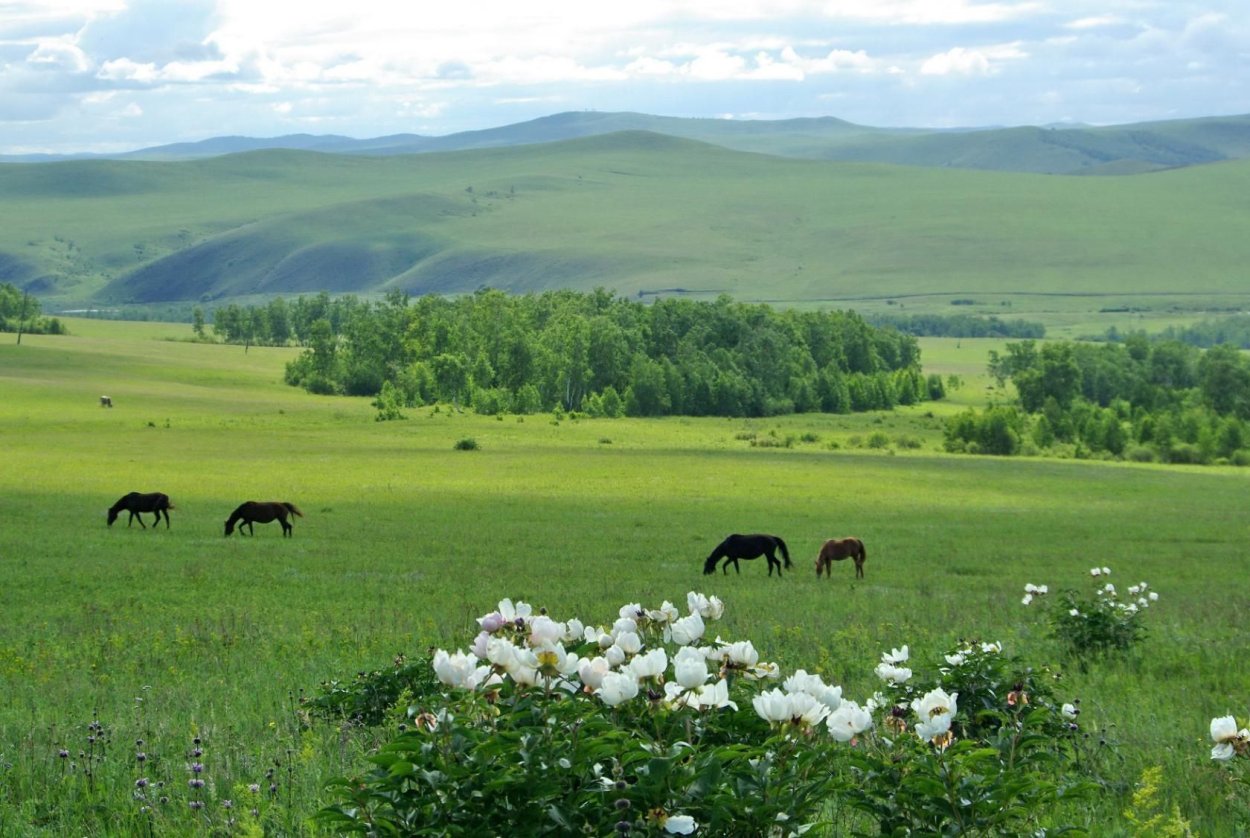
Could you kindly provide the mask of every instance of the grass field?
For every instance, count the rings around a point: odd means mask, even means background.
[[[325,778],[361,769],[370,733],[297,724],[298,695],[433,646],[466,646],[480,616],[506,595],[591,621],[607,621],[624,602],[680,601],[690,589],[718,595],[726,601],[725,637],[750,639],[785,670],[817,669],[861,701],[875,690],[872,670],[882,651],[908,643],[915,659],[928,660],[963,638],[1000,640],[1008,652],[1042,664],[1059,660],[1039,613],[1018,604],[1026,581],[1086,590],[1091,565],[1110,566],[1116,583],[1149,582],[1162,598],[1146,616],[1150,635],[1127,659],[1065,669],[1061,690],[1082,700],[1082,725],[1113,744],[1112,781],[1092,809],[1055,813],[1100,835],[1128,834],[1122,813],[1144,767],[1163,766],[1166,797],[1202,835],[1233,834],[1247,822],[1246,797],[1208,757],[1207,726],[1213,715],[1248,714],[1250,675],[1242,664],[1247,565],[1246,474],[1236,470],[948,456],[937,452],[944,404],[881,416],[795,416],[772,420],[556,420],[549,416],[490,418],[427,408],[410,410],[408,421],[377,423],[367,401],[312,396],[280,384],[283,364],[295,351],[179,343],[186,326],[80,322],[71,337],[26,336],[0,345],[0,565],[5,583],[0,590],[0,835],[134,834],[154,822],[157,834],[224,834],[225,799],[242,812],[254,805],[272,834],[312,832],[305,819],[322,804]],[[781,581],[766,578],[763,565],[745,562],[740,576],[701,576],[702,559],[727,532],[759,530],[786,538],[797,567]],[[289,540],[273,525],[257,526],[255,538],[222,538],[222,520],[243,499],[289,499],[304,510]],[[105,525],[105,508],[130,490],[167,492],[177,505],[169,530]],[[984,399],[984,344],[924,342],[932,370],[969,377],[957,400]],[[816,581],[810,563],[822,539],[852,533],[869,546],[865,581],[839,565],[832,581]],[[205,810],[187,812],[188,755],[201,738]],[[140,776],[164,783],[169,802],[143,814],[133,792]],[[855,446],[877,431],[920,439],[920,448]],[[477,440],[475,452],[452,449],[464,437]],[[89,744],[87,726],[97,718],[104,730]],[[791,447],[751,446],[754,440],[790,441]]]

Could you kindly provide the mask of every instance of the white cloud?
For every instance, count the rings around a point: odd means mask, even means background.
[[[920,71],[922,75],[988,75],[991,71],[990,61],[981,51],[956,47],[948,51],[931,57],[922,64]]]

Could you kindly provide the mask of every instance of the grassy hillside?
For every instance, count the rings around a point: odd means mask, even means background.
[[[297,696],[433,646],[465,647],[477,627],[474,620],[506,595],[591,621],[611,620],[624,602],[681,601],[689,589],[719,595],[728,607],[717,634],[754,642],[764,659],[819,672],[861,703],[879,686],[871,670],[882,652],[907,643],[915,661],[930,661],[958,641],[979,637],[1033,663],[1060,662],[1038,611],[1018,605],[1024,582],[1087,590],[1089,566],[1110,566],[1120,587],[1146,579],[1162,598],[1146,616],[1149,636],[1128,658],[1065,664],[1057,690],[1082,702],[1081,726],[1109,743],[1103,786],[1093,804],[1058,808],[1053,816],[1102,836],[1129,831],[1122,814],[1145,767],[1164,767],[1163,811],[1175,804],[1200,835],[1234,834],[1244,801],[1209,758],[1208,719],[1231,712],[1243,722],[1250,682],[1239,663],[1245,593],[1229,581],[1245,566],[1244,473],[1231,471],[938,455],[923,411],[852,417],[804,416],[765,420],[501,420],[424,407],[400,422],[374,422],[367,400],[313,396],[280,384],[282,365],[296,351],[160,341],[189,327],[73,321],[73,337],[34,336],[0,345],[0,436],[6,456],[0,474],[0,559],[7,583],[0,591],[0,754],[0,834],[13,835],[225,834],[229,799],[244,824],[253,805],[271,834],[297,834],[325,799],[327,778],[360,771],[380,732],[325,723],[301,726]],[[703,577],[701,561],[724,533],[744,529],[777,532],[788,540],[797,566],[778,582],[756,563],[744,563],[741,575]],[[290,540],[261,525],[253,538],[222,538],[222,521],[235,504],[248,497],[290,500],[303,508]],[[171,529],[105,528],[105,508],[129,490],[169,492],[176,504]],[[870,550],[863,582],[845,565],[817,584],[810,561],[823,537],[862,536]],[[851,435],[904,428],[927,441],[918,449],[870,451],[850,446]],[[202,739],[206,808],[197,815],[187,807],[191,738]],[[956,372],[986,347],[967,340],[935,351],[936,369]],[[163,783],[171,802],[146,813],[133,795],[140,777]],[[803,438],[790,449],[751,447],[750,436]],[[85,762],[87,725],[95,719],[108,736]],[[452,450],[466,436],[480,443],[477,452]],[[275,765],[278,794],[264,794]],[[100,393],[112,395],[114,409],[98,407]]]
[[[1122,178],[1074,178],[794,160],[739,152],[654,134],[627,132],[569,142],[455,153],[370,158],[297,152],[260,152],[179,163],[96,161],[0,166],[0,279],[19,282],[50,301],[195,301],[315,291],[454,293],[489,286],[516,291],[604,286],[628,294],[675,290],[789,304],[936,307],[958,300],[1016,316],[1048,310],[1237,306],[1245,303],[1244,265],[1250,260],[1250,207],[1242,200],[1250,180],[1250,162],[1232,162]]]
[[[269,138],[222,137],[143,149],[118,156],[125,159],[181,160],[264,149],[282,149],[368,155],[388,155],[491,148],[561,141],[624,131],[646,131],[702,141],[737,150],[803,158],[1061,174],[1124,174],[1246,157],[1250,152],[1250,116],[1229,116],[1100,127],[1070,126],[1055,128],[1020,127],[947,130],[883,128],[857,125],[831,117],[763,121],[663,117],[639,113],[585,111],[560,113],[520,123],[441,136],[399,135],[361,139],[332,135],[300,134]],[[37,163],[47,159],[34,156],[10,159]]]

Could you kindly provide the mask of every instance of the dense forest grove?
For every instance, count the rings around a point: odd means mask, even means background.
[[[1143,334],[1134,334],[1115,344],[1056,342],[1039,347],[1033,340],[1007,344],[1005,354],[990,352],[989,371],[1001,383],[1011,380],[1018,396],[1011,404],[992,406],[983,412],[969,410],[949,420],[945,432],[947,450],[1006,455],[1042,450],[1063,450],[1074,455],[1185,463],[1228,462],[1250,466],[1250,362],[1232,344],[1218,344],[1205,351],[1174,340],[1151,341]]]
[[[915,337],[872,327],[855,313],[780,311],[764,305],[735,303],[726,295],[710,303],[667,298],[647,305],[600,290],[589,293],[558,291],[520,296],[487,289],[456,299],[392,294],[379,303],[321,295],[257,307],[225,306],[214,313],[214,331],[231,341],[279,343],[297,339],[307,349],[286,368],[287,382],[314,392],[378,397],[381,415],[394,415],[398,407],[441,402],[470,407],[479,413],[531,413],[556,409],[608,416],[712,415],[760,416],[812,411],[843,412],[882,409],[944,396],[940,376],[923,377]]]
[[[58,318],[41,316],[41,308],[37,299],[21,290],[11,283],[0,283],[0,332],[16,332],[20,331],[38,334],[65,334],[64,325]]]

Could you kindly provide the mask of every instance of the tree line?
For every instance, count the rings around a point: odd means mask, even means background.
[[[1138,333],[1116,344],[1056,342],[1039,346],[1033,341],[1007,343],[1005,354],[990,352],[989,371],[1001,385],[1010,379],[1018,396],[1011,403],[992,406],[984,411],[968,410],[947,421],[945,432],[947,449],[1003,455],[1065,447],[1077,456],[1096,456],[1189,463],[1229,462],[1250,466],[1250,361],[1231,344],[1218,344],[1204,351],[1175,340],[1153,342]]]
[[[66,330],[63,322],[57,318],[41,316],[41,308],[38,299],[10,283],[0,283],[0,332],[21,332],[37,334],[65,334]]]
[[[964,314],[949,315],[917,313],[913,314],[896,314],[885,313],[868,316],[868,322],[879,327],[891,328],[904,333],[920,337],[992,338],[1039,339],[1045,337],[1045,326],[1040,322],[1021,319],[1005,320],[993,315],[983,316]]]
[[[725,295],[713,302],[668,299],[645,305],[600,289],[592,292],[555,291],[517,296],[490,289],[454,299],[426,295],[414,300],[396,292],[377,302],[320,296],[277,306],[238,309],[238,317],[216,313],[213,327],[238,340],[237,322],[255,324],[246,340],[257,343],[288,336],[307,347],[286,369],[286,382],[316,392],[378,397],[385,414],[395,416],[397,407],[444,402],[486,413],[532,413],[556,409],[608,416],[714,415],[759,416],[811,411],[844,412],[889,408],[944,396],[941,377],[921,374],[919,348],[913,336],[872,327],[854,312],[803,312],[735,302]]]

